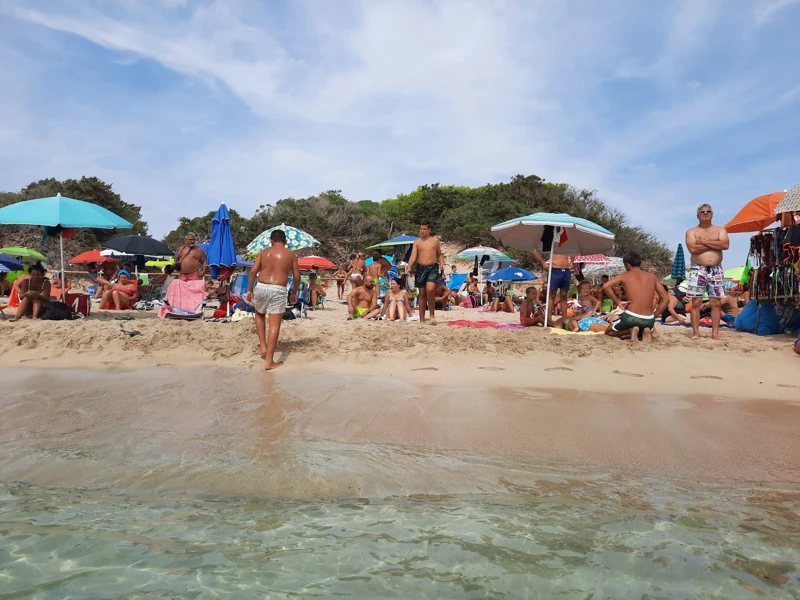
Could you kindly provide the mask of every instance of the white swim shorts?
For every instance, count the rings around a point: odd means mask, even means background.
[[[260,314],[283,314],[286,308],[288,291],[286,286],[258,282],[254,289],[253,302],[255,310]]]

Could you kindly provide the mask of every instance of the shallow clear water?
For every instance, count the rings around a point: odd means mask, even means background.
[[[270,501],[118,495],[99,491],[47,489],[21,484],[0,487],[0,598],[332,598],[727,598],[800,598],[800,534],[796,493],[774,491],[688,490],[661,482],[604,482],[557,484],[535,490],[521,490],[502,496],[423,497],[392,500]]]
[[[555,393],[548,390],[420,387],[397,380],[285,374],[276,377],[209,369],[110,373],[0,370],[6,389],[0,396],[0,483],[0,494],[0,598],[465,598],[668,599],[800,598],[800,450],[797,437],[800,405],[767,401],[740,402],[714,398],[640,397]]]

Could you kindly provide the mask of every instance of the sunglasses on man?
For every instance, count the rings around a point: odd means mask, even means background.
[[[706,214],[713,214],[713,211],[709,210],[702,210],[697,213],[703,215]]]

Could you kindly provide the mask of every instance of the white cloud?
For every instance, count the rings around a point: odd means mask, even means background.
[[[765,24],[772,20],[776,15],[780,11],[794,5],[800,4],[800,0],[755,0],[754,13],[755,19],[758,24]]]
[[[36,1],[0,4],[0,11],[36,31],[65,32],[107,49],[109,61],[120,71],[157,63],[175,74],[176,83],[120,106],[74,106],[64,120],[39,112],[30,103],[47,83],[33,56],[28,69],[11,60],[0,108],[15,117],[0,125],[0,140],[16,141],[13,152],[0,150],[0,159],[6,160],[5,179],[96,174],[113,182],[128,200],[142,204],[156,234],[172,228],[178,216],[212,210],[221,199],[246,214],[260,205],[290,195],[306,195],[335,187],[354,199],[380,199],[428,182],[480,184],[527,172],[596,189],[639,222],[652,222],[653,206],[670,206],[657,222],[671,236],[696,203],[690,189],[708,190],[711,183],[671,172],[665,153],[691,150],[710,136],[739,127],[758,129],[756,124],[799,101],[795,78],[778,79],[779,64],[695,74],[694,62],[711,48],[739,50],[747,41],[746,34],[725,21],[737,10],[715,0],[674,2],[657,11],[630,0],[610,4],[455,0],[291,2],[282,14],[258,1],[188,3],[163,0],[163,9],[152,2]],[[71,142],[68,150],[49,143],[54,136]],[[738,169],[730,180],[747,189]],[[57,43],[69,48],[70,39],[56,36]]]

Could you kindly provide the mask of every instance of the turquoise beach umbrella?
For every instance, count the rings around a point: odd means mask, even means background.
[[[456,254],[452,258],[455,260],[471,260],[477,257],[480,259],[486,255],[490,260],[498,262],[513,260],[512,259],[499,250],[490,247],[480,246],[475,247],[466,249]]]
[[[40,198],[16,203],[0,209],[0,224],[32,225],[56,228],[53,234],[58,234],[60,241],[62,290],[65,290],[64,274],[63,237],[60,230],[70,228],[123,229],[132,229],[132,224],[108,210],[95,204],[61,196],[60,192],[56,197]]]
[[[321,245],[319,241],[306,232],[297,228],[281,224],[281,225],[271,228],[263,232],[247,246],[247,252],[243,257],[249,260],[253,260],[262,250],[271,246],[270,236],[274,230],[283,230],[287,236],[286,244],[287,248],[294,251],[306,248],[317,247]]]

